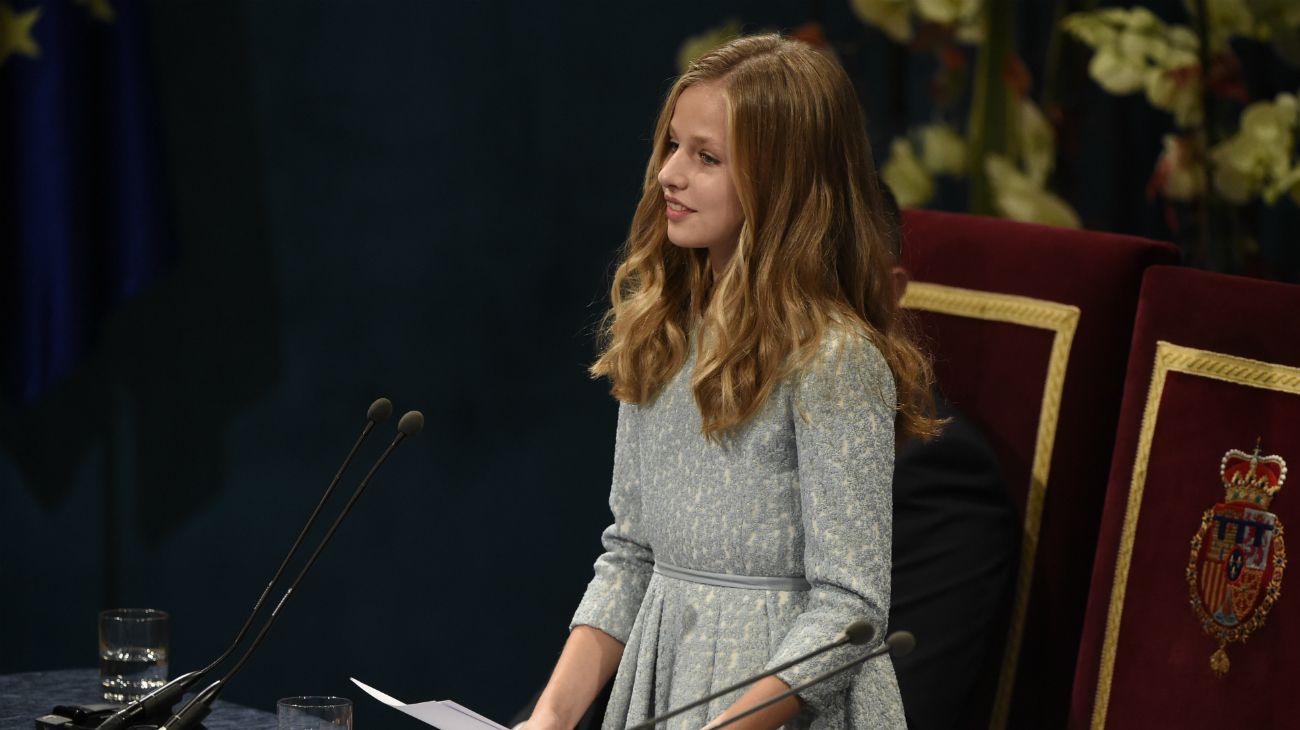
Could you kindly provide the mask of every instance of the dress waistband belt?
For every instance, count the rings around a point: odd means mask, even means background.
[[[669,565],[656,561],[654,565],[654,572],[663,576],[701,584],[732,588],[778,591],[809,591],[812,585],[803,577],[755,576],[717,573]]]

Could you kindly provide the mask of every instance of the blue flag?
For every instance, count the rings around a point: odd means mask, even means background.
[[[175,248],[168,233],[159,126],[152,88],[142,3],[131,0],[0,0],[0,342],[3,391],[16,404],[29,405],[76,369],[93,350],[101,326],[113,307],[148,286],[171,263]]]

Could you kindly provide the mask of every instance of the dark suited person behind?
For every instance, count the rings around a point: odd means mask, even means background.
[[[1009,612],[1020,534],[1019,524],[994,452],[977,425],[935,391],[937,415],[950,420],[940,436],[928,442],[909,440],[896,455],[893,483],[894,513],[890,630],[909,630],[918,638],[915,651],[894,663],[910,729],[923,730],[981,725],[988,715]],[[887,185],[883,185],[888,210],[894,216],[894,243],[901,262],[898,207]],[[901,299],[910,277],[902,266],[893,267],[894,294]]]
[[[896,456],[894,482],[894,537],[890,629],[906,629],[918,637],[915,651],[894,663],[910,728],[917,730],[960,727],[966,718],[976,725],[992,703],[989,697],[1002,647],[1020,530],[992,451],[977,426],[936,393],[937,415],[951,419],[941,437],[928,443],[909,441]]]

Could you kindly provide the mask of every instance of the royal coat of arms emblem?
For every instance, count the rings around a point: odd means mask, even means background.
[[[1278,455],[1261,456],[1258,443],[1252,455],[1235,449],[1226,452],[1221,462],[1220,473],[1225,493],[1224,501],[1204,512],[1199,529],[1192,539],[1187,575],[1192,608],[1206,633],[1217,641],[1218,647],[1210,657],[1210,668],[1219,678],[1229,670],[1229,662],[1225,647],[1231,642],[1244,642],[1250,634],[1262,626],[1270,610],[1279,597],[1286,560],[1282,523],[1274,513],[1268,511],[1272,500],[1281,488],[1286,476],[1286,462]]]

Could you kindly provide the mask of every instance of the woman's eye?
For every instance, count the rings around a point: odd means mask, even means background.
[[[719,163],[718,159],[707,153],[701,151],[700,155],[700,159],[707,165],[715,165]]]
[[[666,144],[666,149],[669,153],[674,152],[678,149],[678,144],[676,141],[669,139]]]

